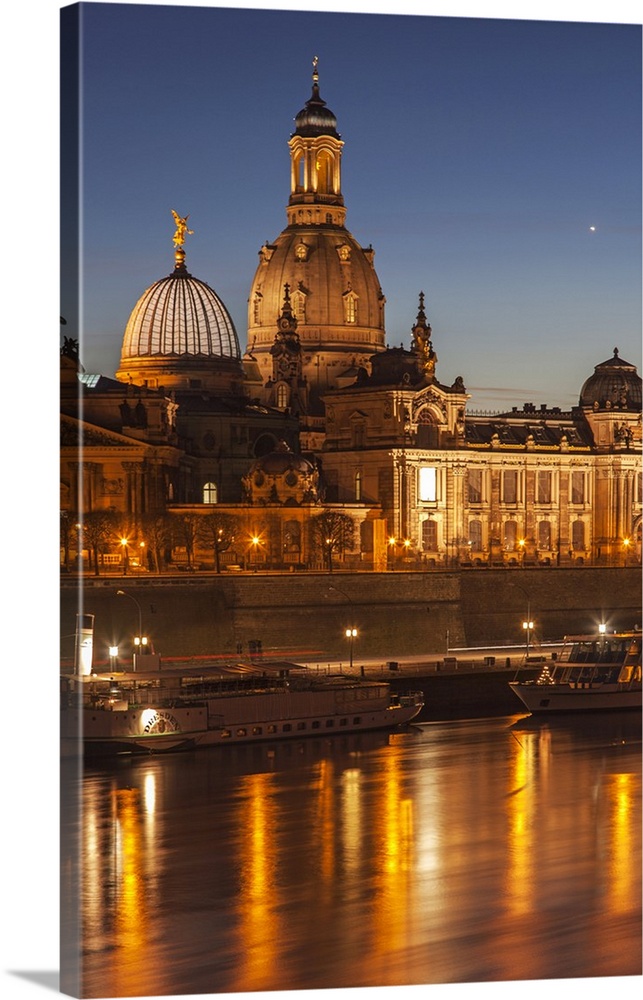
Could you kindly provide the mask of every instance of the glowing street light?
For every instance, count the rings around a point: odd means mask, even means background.
[[[628,553],[631,542],[630,537],[623,538],[624,562],[624,566],[627,566]]]
[[[358,630],[355,628],[345,628],[345,635],[348,640],[349,638],[349,653],[350,659],[349,668],[352,673],[353,667],[353,646],[354,640],[358,634]]]
[[[530,641],[530,635],[534,627],[534,621],[529,619],[522,622],[522,626],[526,633],[526,660],[528,661],[529,657]]]

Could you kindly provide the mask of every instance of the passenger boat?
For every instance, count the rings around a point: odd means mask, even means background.
[[[543,714],[640,709],[642,705],[641,684],[641,631],[638,629],[607,634],[566,636],[561,650],[552,668],[546,663],[537,679],[509,682],[513,691],[532,714]]]
[[[371,682],[343,677],[281,671],[279,677],[263,673],[233,677],[198,668],[192,669],[62,676],[61,683],[61,754],[67,756],[82,753],[86,756],[153,753],[217,746],[396,728],[409,722],[419,714],[425,701],[422,691],[395,695],[387,682]]]

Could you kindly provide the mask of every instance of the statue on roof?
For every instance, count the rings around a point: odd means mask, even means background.
[[[176,227],[175,233],[173,238],[173,242],[176,247],[182,247],[185,242],[185,235],[187,234],[192,235],[194,231],[188,228],[187,223],[189,216],[181,217],[172,209],[172,214],[175,221]]]

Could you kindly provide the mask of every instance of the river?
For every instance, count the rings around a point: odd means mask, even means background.
[[[63,874],[75,865],[64,849],[78,835],[81,845],[82,995],[90,998],[436,984],[478,983],[641,975],[641,717],[628,714],[549,722],[513,717],[422,724],[401,732],[206,750],[87,767],[79,780],[84,815],[81,829],[63,831]]]

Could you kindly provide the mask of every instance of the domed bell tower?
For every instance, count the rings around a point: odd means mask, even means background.
[[[265,386],[273,376],[273,349],[276,325],[280,320],[284,287],[289,287],[289,298],[301,346],[302,375],[308,387],[309,414],[323,416],[322,397],[326,391],[345,383],[346,376],[361,366],[368,369],[372,355],[385,349],[384,314],[385,299],[374,266],[373,247],[363,248],[345,227],[346,212],[341,187],[341,159],[344,144],[337,130],[337,119],[320,96],[318,62],[314,57],[312,95],[295,118],[295,129],[289,140],[290,164],[290,194],[286,210],[288,225],[273,243],[266,243],[259,252],[259,263],[250,291],[248,303],[248,337]]]

